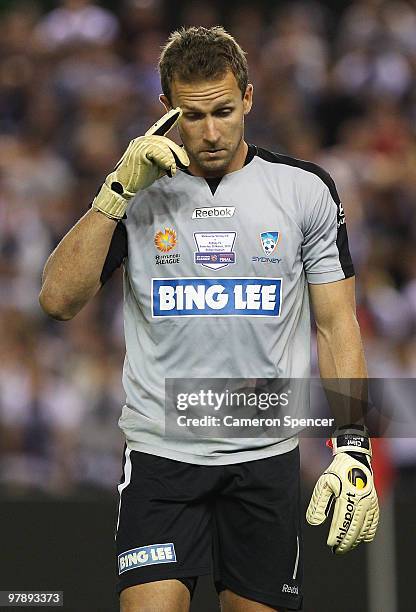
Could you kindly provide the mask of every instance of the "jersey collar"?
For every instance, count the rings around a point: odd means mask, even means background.
[[[249,164],[257,153],[257,148],[255,145],[248,143],[248,148],[246,156],[243,167]],[[206,181],[213,195],[218,187],[223,177],[205,178],[205,182]],[[185,167],[182,171],[191,176],[195,176]],[[198,177],[201,178],[203,177]]]

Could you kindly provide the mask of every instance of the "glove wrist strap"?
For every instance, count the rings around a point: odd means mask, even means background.
[[[114,191],[104,182],[100,190],[92,203],[92,208],[98,210],[111,219],[122,219],[127,209],[128,201],[122,196]]]
[[[333,455],[343,452],[354,452],[361,453],[372,456],[371,444],[368,431],[365,426],[349,425],[337,429],[333,434],[331,438],[333,453]]]

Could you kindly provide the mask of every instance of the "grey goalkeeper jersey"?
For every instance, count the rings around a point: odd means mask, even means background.
[[[307,378],[310,374],[310,319],[308,283],[328,283],[352,276],[354,272],[349,252],[344,213],[333,180],[324,170],[314,164],[271,152],[250,145],[244,167],[219,179],[207,180],[179,170],[175,178],[164,177],[136,196],[129,206],[126,219],[117,226],[102,275],[103,283],[118,264],[124,262],[124,310],[126,353],[123,376],[126,399],[119,422],[131,449],[195,464],[227,464],[263,458],[292,450],[297,445],[297,438],[197,438],[171,439],[164,436],[165,414],[165,378]]]

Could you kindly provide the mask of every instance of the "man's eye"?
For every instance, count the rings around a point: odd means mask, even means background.
[[[216,113],[219,117],[230,115],[233,109],[227,108],[223,109],[219,109]]]
[[[201,118],[201,115],[200,115],[196,113],[188,113],[184,115],[187,120],[193,121],[197,120]]]

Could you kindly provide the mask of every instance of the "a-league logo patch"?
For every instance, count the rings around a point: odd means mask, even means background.
[[[118,555],[118,567],[120,575],[126,571],[150,565],[164,563],[176,563],[176,557],[174,543],[164,543],[162,544],[153,544],[129,550]]]
[[[156,233],[154,239],[154,244],[157,249],[162,252],[166,253],[174,248],[177,244],[177,235],[174,229],[165,227],[164,230],[161,230]]]
[[[264,232],[260,234],[261,242],[264,253],[269,257],[276,250],[279,239],[279,232],[275,231],[267,231],[269,232]]]
[[[157,232],[154,237],[154,246],[164,254],[160,255],[155,255],[155,264],[160,265],[180,263],[180,254],[176,252],[172,253],[172,251],[177,245],[177,235],[175,230],[171,228],[165,227],[164,229]]]

